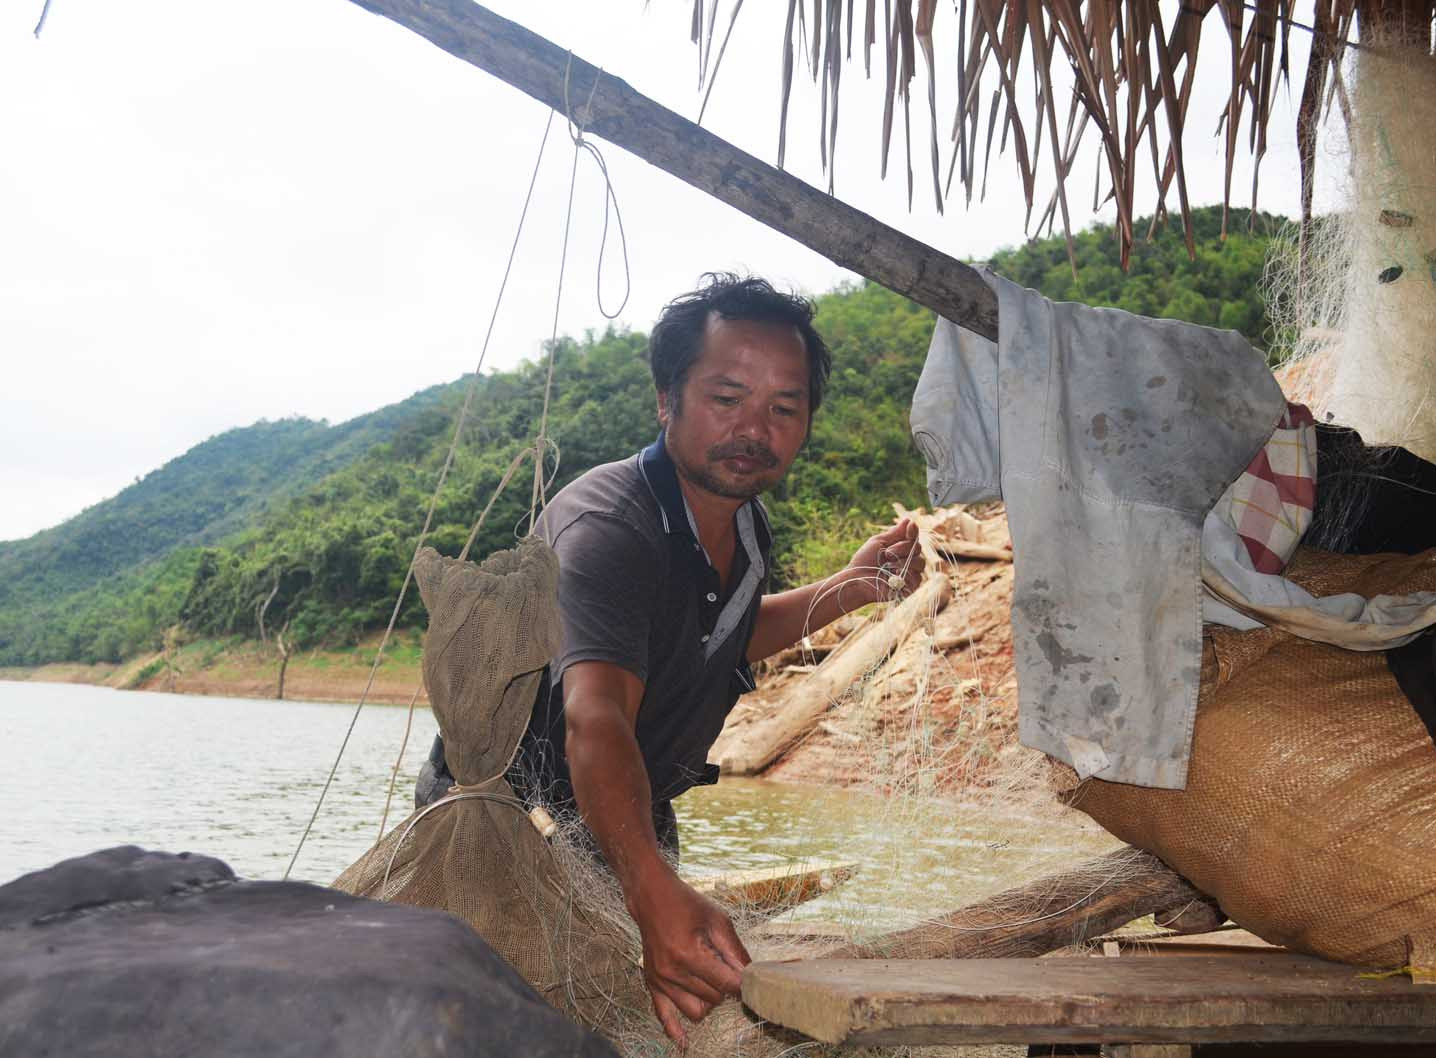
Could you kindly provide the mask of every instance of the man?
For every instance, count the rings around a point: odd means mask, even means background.
[[[751,663],[777,652],[844,613],[916,588],[923,570],[914,527],[906,522],[866,541],[845,570],[821,582],[777,594],[763,594],[770,574],[770,528],[757,496],[781,480],[807,438],[829,374],[831,356],[812,325],[812,304],[777,292],[764,280],[716,274],[666,307],[649,340],[661,432],[655,443],[634,457],[590,470],[559,493],[546,508],[537,527],[559,556],[563,645],[537,702],[509,779],[525,799],[580,816],[619,883],[643,938],[645,976],[656,1014],[670,1038],[684,1042],[680,1013],[695,1023],[726,995],[735,995],[748,955],[725,914],[676,875],[677,832],[671,799],[718,776],[706,757],[739,693],[753,688]]]

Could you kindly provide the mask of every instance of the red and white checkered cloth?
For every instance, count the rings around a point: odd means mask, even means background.
[[[1290,403],[1270,439],[1214,506],[1212,513],[1241,540],[1253,569],[1260,573],[1281,574],[1311,522],[1316,489],[1316,424],[1310,410],[1302,405]]]

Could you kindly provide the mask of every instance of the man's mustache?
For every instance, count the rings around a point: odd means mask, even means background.
[[[779,459],[770,449],[760,443],[736,441],[714,446],[708,450],[707,457],[710,463],[736,457],[751,459],[768,468],[779,466]]]

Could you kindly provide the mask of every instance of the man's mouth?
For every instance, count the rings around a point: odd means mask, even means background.
[[[713,448],[708,453],[710,461],[722,462],[733,472],[744,475],[754,473],[760,470],[776,467],[779,462],[776,456],[764,446],[758,445],[739,446],[730,444]]]

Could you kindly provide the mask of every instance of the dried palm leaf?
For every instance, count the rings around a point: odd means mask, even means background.
[[[938,140],[938,121],[936,97],[937,72],[933,46],[932,28],[936,12],[936,0],[921,0],[915,24],[915,37],[922,50],[928,75],[928,96],[930,119],[930,157],[936,208],[939,213],[943,213],[943,196],[940,172],[940,152]]]
[[[795,15],[798,5],[798,0],[789,0],[782,63],[780,117],[779,142],[777,160],[777,167],[782,168],[784,164],[786,141],[787,119],[791,95],[794,54],[792,38]]]
[[[886,176],[898,106],[902,107],[909,203],[913,193],[911,102],[919,50],[927,82],[928,152],[935,199],[940,210],[958,180],[968,203],[985,192],[993,151],[1013,154],[1032,224],[1038,165],[1052,174],[1053,188],[1036,226],[1052,228],[1059,210],[1069,239],[1073,227],[1066,184],[1085,141],[1095,138],[1097,170],[1093,201],[1115,203],[1117,238],[1124,267],[1132,246],[1138,166],[1150,165],[1157,183],[1153,227],[1162,222],[1174,184],[1189,252],[1195,252],[1183,147],[1188,109],[1195,90],[1202,29],[1214,10],[1225,33],[1229,67],[1218,134],[1224,140],[1224,231],[1238,153],[1252,159],[1252,205],[1257,201],[1276,85],[1291,78],[1291,30],[1295,25],[1314,34],[1298,117],[1303,213],[1309,217],[1318,125],[1334,103],[1350,114],[1340,63],[1357,13],[1356,0],[1312,0],[1313,25],[1297,22],[1295,0],[1182,0],[1168,31],[1158,0],[953,0],[953,22],[942,21],[956,55],[955,86],[949,82],[936,33],[938,0],[883,0],[883,26],[878,27],[877,0],[865,0],[862,46],[864,71],[872,79],[872,46],[881,39],[886,59],[880,141],[881,172]],[[852,60],[857,0],[790,0],[783,40],[779,164],[783,162],[796,52],[800,52],[821,92],[820,153],[832,190],[842,67]],[[709,63],[720,0],[694,0],[691,33],[700,44],[700,73],[710,86],[724,55]],[[954,91],[949,135],[943,143],[938,135],[940,98]],[[1071,74],[1070,94],[1061,96],[1053,67]],[[1038,122],[1029,135],[1023,117],[1030,111]],[[942,175],[943,149],[951,151],[945,180]],[[1408,0],[1416,7],[1431,9],[1433,0]]]
[[[743,5],[743,0],[735,0],[726,32],[711,72],[708,76],[703,98],[696,124],[701,125],[704,114],[720,69],[740,11]]]

